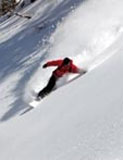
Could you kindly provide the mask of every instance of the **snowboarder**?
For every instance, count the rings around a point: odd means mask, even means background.
[[[51,92],[54,88],[58,79],[68,73],[77,73],[82,74],[86,73],[86,70],[78,68],[77,66],[73,64],[73,62],[70,58],[66,57],[66,58],[58,60],[50,61],[43,65],[43,69],[44,68],[52,66],[57,66],[57,68],[53,71],[52,75],[49,80],[48,84],[39,92],[37,96],[37,100],[39,100],[44,97]]]

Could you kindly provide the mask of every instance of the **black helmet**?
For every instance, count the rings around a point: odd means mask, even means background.
[[[64,57],[63,63],[64,65],[68,65],[71,61],[71,58],[70,60],[67,56],[65,59]]]

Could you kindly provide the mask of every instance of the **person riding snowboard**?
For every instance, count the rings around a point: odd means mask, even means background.
[[[77,66],[73,64],[73,61],[69,58],[67,57],[63,59],[50,61],[44,64],[43,67],[44,68],[46,68],[52,66],[57,66],[57,68],[52,72],[52,76],[51,76],[47,85],[39,92],[37,96],[37,100],[39,100],[44,97],[51,92],[54,88],[58,79],[64,76],[65,74],[70,73],[77,73],[82,74],[86,73],[86,70],[78,68]]]

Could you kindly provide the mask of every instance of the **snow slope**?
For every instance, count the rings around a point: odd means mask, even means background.
[[[7,20],[0,24],[0,92],[1,90],[0,101],[1,105],[0,110],[1,123],[0,124],[0,156],[2,160],[41,160],[91,160],[122,160],[123,156],[123,113],[122,108],[123,102],[122,98],[123,92],[122,84],[123,80],[122,72],[123,60],[122,48],[123,34],[123,15],[122,8],[123,4],[122,0],[117,1],[113,0],[109,2],[106,0],[90,0],[86,1],[78,0],[46,0],[48,1],[40,0],[25,8],[22,12],[33,15],[32,19],[28,20],[13,16]],[[68,84],[61,87],[43,100],[37,108],[23,115],[19,115],[28,107],[29,102],[32,98],[32,90],[38,91],[46,84],[53,68],[43,70],[42,65],[46,60],[61,58],[67,56],[71,57],[78,66],[86,68],[90,71],[85,75]],[[42,25],[46,28],[39,29]]]

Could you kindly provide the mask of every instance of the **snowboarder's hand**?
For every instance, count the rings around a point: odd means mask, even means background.
[[[47,66],[47,64],[45,64],[44,63],[43,68],[46,68]]]
[[[84,74],[88,71],[85,70],[84,69],[82,73]]]

